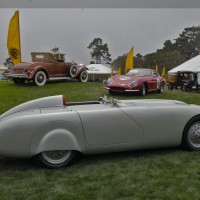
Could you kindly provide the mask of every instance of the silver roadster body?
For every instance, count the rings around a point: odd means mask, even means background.
[[[39,160],[43,159],[43,164],[49,167],[59,167],[68,164],[68,160],[72,160],[71,156],[73,152],[80,152],[84,154],[91,154],[143,149],[167,147],[179,146],[183,143],[192,150],[199,150],[200,146],[200,106],[190,105],[179,101],[169,100],[117,100],[105,98],[100,98],[99,101],[74,103],[66,103],[64,96],[60,95],[33,100],[13,108],[0,116],[0,155],[4,156],[19,157],[28,157],[39,156]]]

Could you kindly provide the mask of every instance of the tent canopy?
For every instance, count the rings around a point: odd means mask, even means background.
[[[179,71],[187,71],[196,72],[200,72],[200,55],[197,56],[185,62],[169,71],[168,70],[169,75],[171,73],[175,73]]]
[[[90,70],[87,70],[88,74],[111,74],[111,68],[107,66],[100,64],[91,64],[86,67]]]
[[[3,71],[9,69],[7,67],[3,66],[0,65],[0,70]]]

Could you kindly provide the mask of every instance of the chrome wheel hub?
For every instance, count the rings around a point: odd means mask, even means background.
[[[37,80],[40,84],[41,83],[44,81],[44,77],[42,75],[38,75]]]
[[[54,151],[48,151],[42,152],[42,155],[45,160],[50,163],[55,164],[59,164],[64,162],[70,157],[71,153],[71,151],[69,150],[56,150]]]
[[[200,122],[197,122],[193,124],[190,128],[188,134],[188,138],[190,143],[195,147],[200,147]]]

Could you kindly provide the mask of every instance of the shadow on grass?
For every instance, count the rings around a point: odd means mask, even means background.
[[[50,82],[48,79],[45,85],[51,85],[55,84],[64,83],[70,84],[78,82],[76,83],[82,83],[77,80],[51,80]],[[18,84],[13,83],[13,85],[14,85],[18,87],[41,87],[36,85],[35,85],[33,81],[29,81],[21,84],[20,83]],[[13,81],[8,81],[11,82]]]
[[[120,152],[112,153],[100,154],[81,156],[81,159],[77,162],[82,163],[94,163],[100,160],[102,161],[113,160],[113,161],[118,159],[121,158],[127,159],[130,158],[148,158],[152,156],[163,156],[172,154],[180,152],[184,152],[184,150],[180,147],[176,147],[172,148],[164,148],[160,149],[142,150],[136,150],[132,151]]]
[[[181,151],[185,151],[180,148],[165,148],[165,149],[145,150],[132,151],[122,152],[113,153],[89,155],[80,155],[79,159],[75,161],[75,163],[71,166],[75,165],[77,166],[79,165],[84,166],[82,165],[94,164],[99,162],[104,162],[111,161],[115,162],[119,159],[140,158],[148,158],[152,156],[163,156],[173,154]],[[45,168],[35,162],[34,158],[29,159],[25,159],[9,158],[0,157],[0,170],[15,170],[22,171]]]

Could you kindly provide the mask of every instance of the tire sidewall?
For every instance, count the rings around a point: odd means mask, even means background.
[[[147,92],[146,89],[147,91],[145,84],[143,82],[141,89],[140,90],[140,94],[141,96],[145,96]]]
[[[34,78],[34,82],[37,86],[41,86],[45,85],[47,78],[45,72],[41,71],[39,71],[35,74]],[[41,74],[44,78],[44,79],[42,83],[39,83],[37,80],[37,76]]]
[[[164,91],[164,87],[162,83],[159,90],[160,93],[163,93]]]
[[[69,73],[71,77],[75,76],[77,74],[78,70],[78,66],[74,64],[70,66]],[[76,73],[73,72],[74,68],[76,71]]]
[[[71,151],[71,153],[67,160],[66,160],[63,162],[58,164],[54,164],[49,162],[43,157],[42,153],[40,153],[34,157],[37,163],[41,164],[41,165],[46,167],[49,168],[54,169],[68,166],[72,164],[73,162],[78,156],[79,155],[77,151]]]
[[[85,70],[81,72],[79,78],[80,82],[87,82],[88,80],[88,74],[86,70]],[[84,79],[83,78],[83,77],[85,73],[87,77]]]
[[[181,146],[188,150],[193,151],[191,150],[196,151],[200,151],[200,147],[196,147],[191,144],[188,138],[188,135],[190,127],[195,123],[199,121],[200,123],[200,115],[193,117],[186,125],[183,132],[182,141]]]

